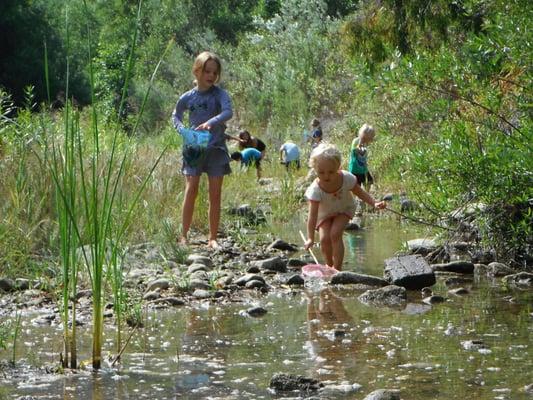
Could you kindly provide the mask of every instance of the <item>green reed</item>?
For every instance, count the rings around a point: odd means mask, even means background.
[[[86,27],[89,46],[88,63],[92,103],[90,123],[88,133],[81,129],[78,114],[70,112],[68,102],[64,109],[65,127],[63,145],[56,144],[54,137],[46,158],[48,167],[54,182],[58,201],[58,217],[60,226],[63,279],[63,312],[65,336],[65,348],[75,355],[75,307],[72,303],[72,333],[68,333],[68,300],[75,301],[77,274],[76,248],[81,245],[81,255],[86,266],[92,290],[93,326],[92,364],[95,369],[101,368],[103,336],[103,307],[107,280],[111,284],[117,318],[117,349],[121,348],[121,319],[124,298],[122,265],[119,261],[119,250],[130,222],[134,208],[165,151],[162,151],[138,189],[133,195],[121,195],[122,183],[125,177],[127,163],[134,148],[115,126],[108,146],[100,142],[107,130],[100,128],[94,88],[94,69],[91,52],[91,29]],[[130,55],[125,74],[125,86],[117,115],[122,111],[127,91],[127,85],[133,69],[133,60],[137,39],[137,29],[140,19],[141,2],[139,2],[136,27],[132,35]],[[125,207],[119,201],[120,197],[131,199]],[[145,102],[137,117],[141,118]],[[89,11],[84,0],[85,12]],[[68,79],[68,63],[67,59],[67,83]]]

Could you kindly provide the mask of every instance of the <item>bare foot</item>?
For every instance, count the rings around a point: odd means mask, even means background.
[[[180,245],[188,245],[188,239],[184,236],[179,236],[177,239],[177,244]]]
[[[221,247],[216,240],[217,239],[209,239],[208,242],[207,247],[216,250],[221,248]]]

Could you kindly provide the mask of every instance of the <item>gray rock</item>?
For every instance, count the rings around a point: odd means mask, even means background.
[[[450,294],[460,296],[469,294],[470,292],[468,289],[461,287],[458,288],[452,289],[447,292],[450,293]]]
[[[533,383],[529,384],[525,386],[524,387],[524,392],[528,394],[533,395]]]
[[[266,313],[267,315],[267,310],[264,308],[259,306],[257,307],[253,307],[246,310],[246,312],[249,316],[254,317],[260,317],[265,315]]]
[[[210,285],[206,282],[203,280],[195,279],[193,279],[189,281],[189,285],[188,285],[191,290],[206,290],[210,289]]]
[[[434,264],[430,267],[435,271],[439,271],[452,272],[462,274],[474,274],[474,264],[469,261],[452,261],[452,262],[441,264]]]
[[[198,271],[202,271],[206,272],[209,271],[209,267],[203,264],[195,262],[188,267],[187,272],[190,274],[192,274]]]
[[[248,267],[246,271],[248,273],[252,274],[259,273],[261,271],[259,267],[257,265],[253,265],[249,267]]]
[[[318,380],[297,375],[279,373],[274,375],[271,379],[269,386],[272,389],[279,392],[295,391],[301,391],[305,392],[318,391],[324,385],[318,381]]]
[[[385,260],[385,265],[384,278],[393,285],[401,286],[413,290],[421,289],[421,288],[434,285],[436,282],[435,274],[425,259],[418,255],[410,255],[406,256],[397,256]]]
[[[256,280],[262,282],[264,285],[265,281],[263,277],[263,276],[256,274],[247,274],[237,279],[234,283],[240,286],[245,286],[249,281]]]
[[[276,250],[288,251],[293,252],[298,250],[298,247],[294,245],[290,244],[286,242],[281,239],[276,239],[274,242],[267,247],[267,250],[278,249]]]
[[[10,292],[15,291],[15,282],[11,279],[7,278],[3,278],[1,279],[0,280],[0,290],[7,292]]]
[[[31,282],[29,279],[21,278],[16,278],[15,283],[15,288],[18,290],[28,290],[30,287]]]
[[[261,289],[266,287],[266,283],[263,281],[257,280],[253,279],[255,280],[248,281],[245,285],[245,288],[248,289]]]
[[[507,275],[515,274],[517,272],[503,263],[495,262],[491,262],[488,266],[488,273],[490,276],[497,277],[501,277]]]
[[[169,288],[170,286],[170,280],[165,278],[161,278],[154,281],[148,283],[147,287],[147,291],[153,291],[157,289],[162,289],[164,290]]]
[[[331,284],[361,284],[371,286],[378,286],[382,287],[390,284],[384,279],[365,274],[361,274],[349,271],[342,271],[332,276],[331,280]]]
[[[425,313],[431,310],[432,308],[430,305],[417,303],[408,303],[402,311],[403,314],[412,315],[417,315]]]
[[[383,306],[397,306],[401,305],[406,302],[407,298],[406,289],[402,287],[391,285],[378,289],[368,290],[359,296],[358,299],[363,303],[368,305]]]
[[[520,273],[509,275],[504,276],[502,280],[502,282],[508,285],[512,285],[526,287],[532,287],[533,285],[533,273],[525,272],[520,272]]]
[[[298,274],[293,274],[295,275],[291,275],[286,281],[286,284],[289,285],[304,285],[305,281],[303,277],[302,276]]]
[[[259,270],[266,271],[278,272],[282,273],[287,271],[286,261],[285,261],[280,257],[273,257],[268,259],[262,260],[253,261],[252,265],[255,265],[261,269]]]
[[[399,391],[397,390],[378,389],[372,392],[363,399],[364,400],[401,400]]]
[[[400,198],[400,211],[403,212],[414,211],[417,207],[416,203],[414,201],[407,198]]]
[[[160,295],[159,291],[155,290],[154,291],[150,291],[144,294],[143,296],[143,300],[150,301],[160,298],[161,295]]]
[[[456,276],[458,277],[453,277],[447,278],[444,282],[446,286],[458,286],[466,284],[470,284],[473,283],[472,278],[466,277]]]
[[[444,302],[448,300],[442,296],[438,295],[431,295],[431,296],[424,298],[422,301],[427,304],[436,304]]]
[[[287,263],[287,267],[301,267],[307,264],[309,263],[303,260],[294,258],[290,258]]]
[[[345,228],[346,231],[356,231],[361,229],[361,220],[356,217],[349,221]]]
[[[214,265],[213,264],[212,260],[208,257],[198,254],[190,254],[187,258],[186,262],[188,265],[193,264],[202,264],[207,267],[210,268]]]
[[[198,280],[208,282],[209,280],[209,276],[207,272],[202,270],[198,270],[189,276],[190,279],[193,280]]]
[[[167,304],[171,306],[180,306],[185,305],[185,301],[181,299],[174,297],[170,296],[168,297],[164,297],[158,298],[152,301],[151,303],[156,304]]]
[[[431,239],[425,239],[419,238],[421,239],[415,239],[407,241],[407,247],[411,253],[416,254],[426,255],[433,251],[437,249],[437,245],[435,241]]]
[[[201,289],[196,289],[192,294],[192,296],[198,299],[204,299],[211,298],[213,293],[207,290]]]
[[[392,201],[394,197],[394,194],[390,193],[388,193],[384,195],[383,194],[382,201]]]
[[[494,261],[495,261],[495,254],[493,251],[487,250],[477,250],[472,253],[471,258],[472,262],[476,264],[488,264]]]

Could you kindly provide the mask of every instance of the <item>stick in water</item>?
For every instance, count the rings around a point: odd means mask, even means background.
[[[308,250],[313,258],[313,259],[315,262],[315,264],[319,264],[319,263],[311,248],[308,249]],[[305,245],[306,239],[302,231],[300,230],[299,232],[304,243]]]

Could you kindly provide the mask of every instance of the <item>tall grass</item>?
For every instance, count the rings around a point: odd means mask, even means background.
[[[88,133],[80,127],[79,114],[70,112],[68,100],[64,110],[65,128],[63,144],[58,144],[54,136],[45,156],[47,164],[55,185],[61,241],[61,250],[63,269],[63,297],[65,340],[65,351],[70,350],[72,358],[76,355],[75,331],[68,332],[68,302],[76,290],[77,272],[76,250],[80,244],[81,254],[87,269],[93,296],[93,326],[92,364],[95,369],[101,368],[103,336],[103,306],[105,294],[106,280],[109,279],[113,290],[115,309],[117,317],[117,349],[121,349],[121,318],[124,295],[122,288],[122,265],[119,261],[120,247],[126,231],[131,221],[132,213],[165,150],[160,154],[132,197],[121,196],[121,189],[129,159],[134,148],[115,125],[108,146],[101,140],[108,131],[99,126],[97,102],[94,93],[94,67],[91,61],[91,30],[87,26],[89,68],[92,102],[91,116]],[[137,29],[140,19],[141,3],[139,2],[136,27],[132,33],[130,55],[125,73],[125,84],[118,112],[120,116],[127,93],[127,86],[133,67],[133,57],[137,40]],[[71,316],[73,330],[75,326],[75,304]],[[128,205],[120,202],[120,198],[128,198]],[[88,15],[87,5],[84,0],[85,11]],[[142,116],[142,108],[137,117]],[[148,97],[147,91],[143,105]],[[75,367],[75,360],[70,365]],[[158,64],[153,75],[157,72]]]

